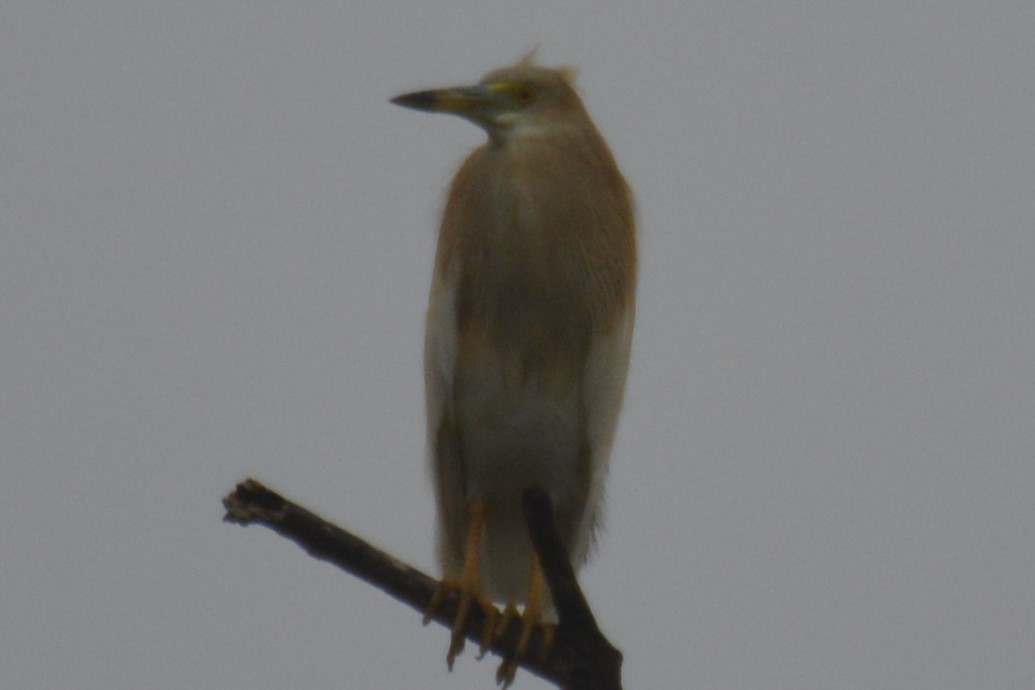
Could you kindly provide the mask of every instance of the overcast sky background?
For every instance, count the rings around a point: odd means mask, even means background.
[[[485,135],[465,121],[392,107],[387,99],[406,90],[470,82],[539,45],[542,63],[576,65],[586,102],[637,194],[643,258],[631,380],[608,487],[607,530],[583,581],[605,631],[625,653],[625,687],[714,689],[1031,688],[1035,685],[1035,5],[1030,2],[719,2],[185,2],[5,0],[0,24],[0,686],[15,689],[492,688],[495,662],[465,654],[447,674],[445,629],[421,626],[417,614],[263,529],[223,525],[220,498],[250,474],[432,573],[432,497],[423,467],[422,326],[438,214],[451,171]],[[522,674],[517,688],[546,687]]]

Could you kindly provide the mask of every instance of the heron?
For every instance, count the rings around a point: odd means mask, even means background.
[[[529,55],[515,65],[489,72],[475,85],[419,91],[398,96],[391,102],[411,109],[457,115],[483,128],[488,139],[466,158],[450,184],[439,231],[426,321],[424,354],[428,452],[437,505],[437,547],[444,575],[436,600],[455,590],[460,599],[447,658],[450,669],[464,644],[463,628],[473,605],[483,607],[489,630],[520,614],[522,630],[514,657],[524,658],[535,626],[551,623],[554,612],[539,560],[531,544],[521,506],[522,490],[536,483],[546,490],[553,504],[557,529],[573,566],[585,562],[600,519],[605,480],[626,381],[633,333],[637,271],[637,247],[632,192],[575,89],[572,70],[538,66]],[[501,681],[510,683],[516,667],[512,659],[500,668]],[[492,602],[507,605],[501,615]]]

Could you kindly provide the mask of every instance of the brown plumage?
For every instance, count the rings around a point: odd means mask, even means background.
[[[526,627],[549,609],[520,508],[520,493],[534,482],[546,487],[554,503],[561,536],[575,565],[585,560],[599,511],[610,449],[623,393],[632,333],[636,271],[636,246],[631,192],[577,94],[567,71],[534,66],[529,59],[489,74],[477,86],[413,93],[393,99],[399,105],[460,115],[485,128],[490,139],[467,158],[452,182],[440,230],[427,323],[425,361],[430,459],[439,508],[439,549],[447,583],[452,581],[467,600],[477,600],[483,592],[496,601],[526,604]]]

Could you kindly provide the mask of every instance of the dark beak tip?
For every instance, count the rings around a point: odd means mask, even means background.
[[[435,93],[431,91],[421,91],[398,95],[390,99],[391,103],[402,107],[420,110],[430,110],[434,105],[436,101]]]

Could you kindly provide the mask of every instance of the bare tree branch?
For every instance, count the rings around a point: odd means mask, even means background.
[[[621,676],[622,654],[603,635],[580,587],[564,546],[556,530],[552,503],[547,493],[538,485],[524,491],[523,505],[534,548],[539,556],[558,616],[557,641],[564,639],[568,644],[556,646],[551,659],[560,676],[567,680],[560,686],[569,690],[621,690]]]
[[[526,492],[524,506],[534,545],[540,557],[559,617],[553,649],[546,661],[538,659],[543,635],[537,630],[530,645],[531,653],[518,663],[520,667],[566,690],[621,690],[620,679],[621,654],[602,635],[581,591],[554,526],[552,504],[544,491],[534,488]],[[243,525],[260,524],[297,543],[313,557],[329,562],[377,587],[421,613],[427,609],[438,583],[434,579],[279,495],[250,478],[242,483],[222,501],[226,510],[225,521]],[[490,652],[505,659],[511,659],[520,633],[520,626],[511,626],[501,638],[493,638]],[[433,613],[435,622],[451,629],[457,612],[458,596],[451,592]],[[465,629],[466,637],[477,644],[482,640],[485,617],[479,607],[473,607]]]

